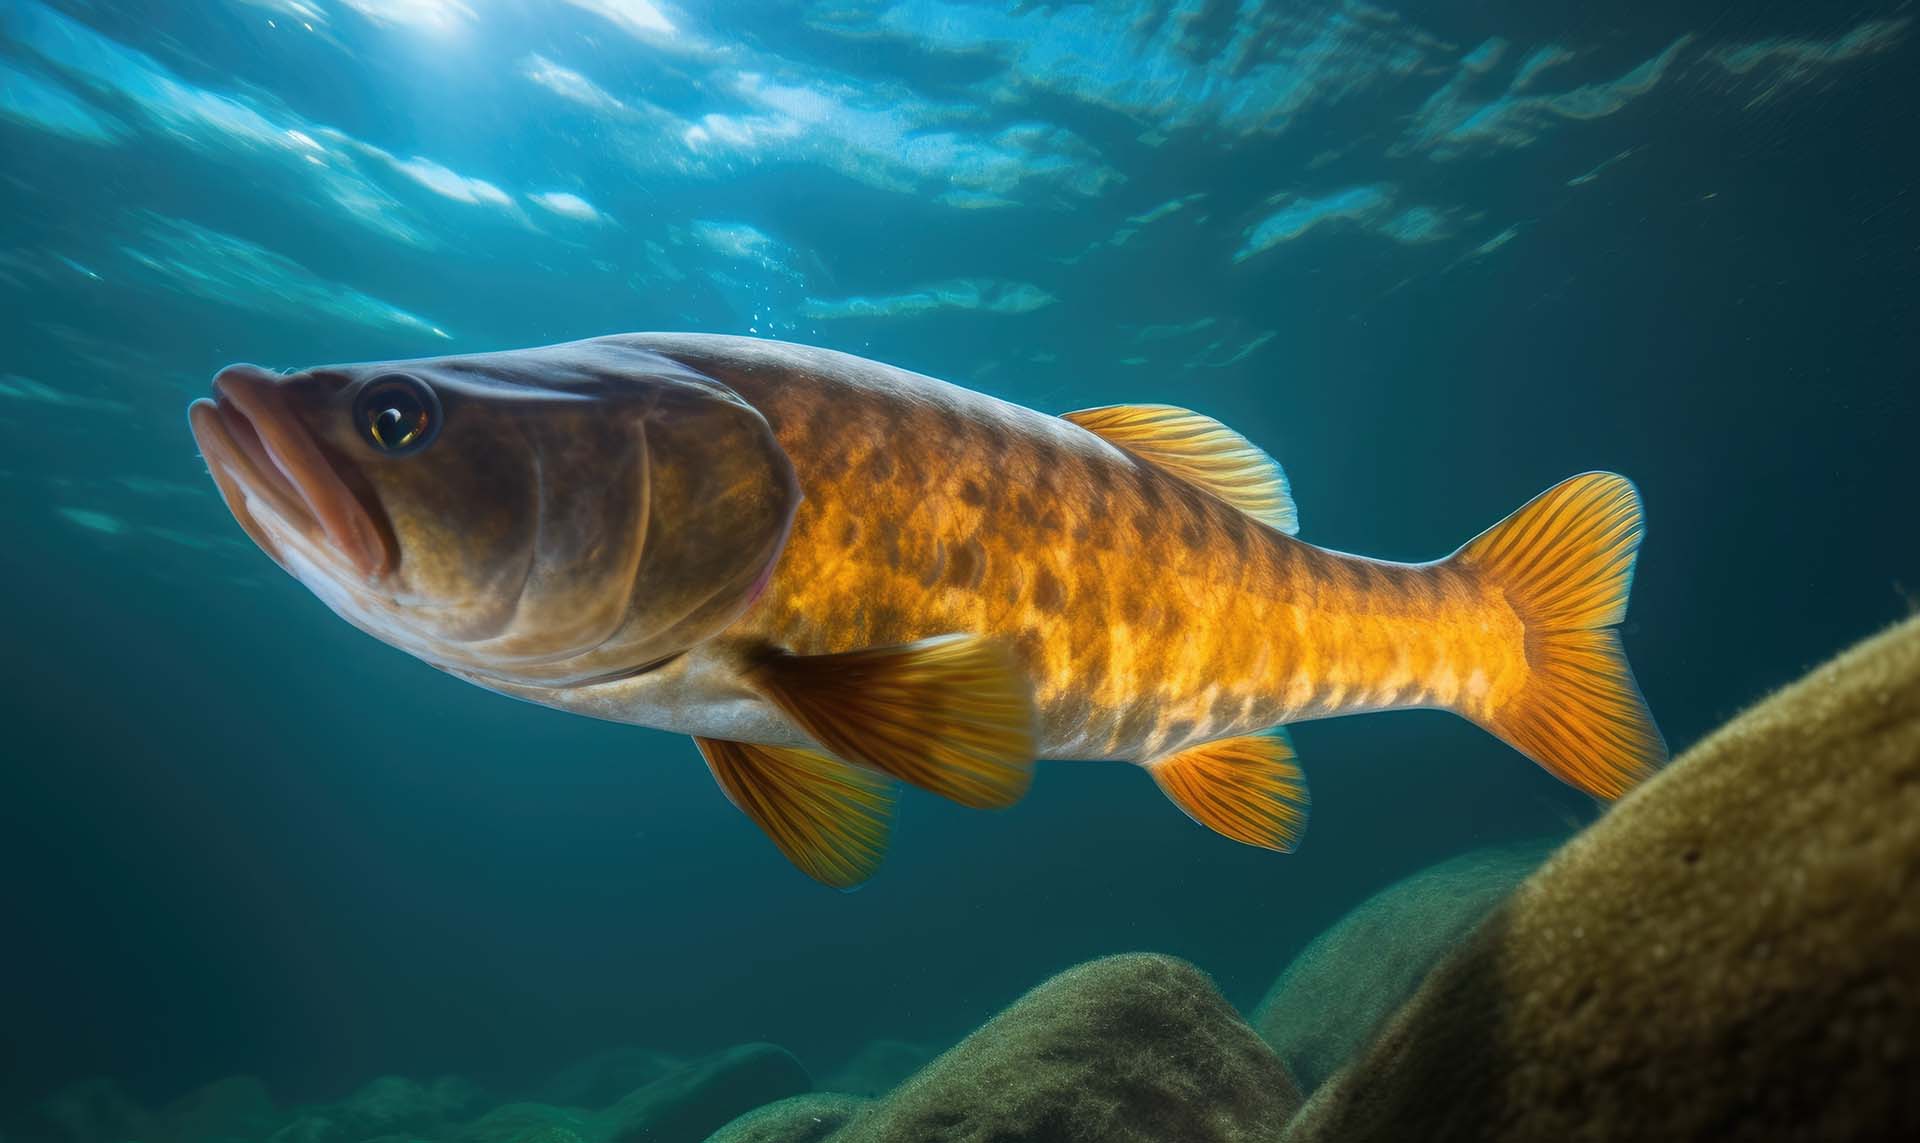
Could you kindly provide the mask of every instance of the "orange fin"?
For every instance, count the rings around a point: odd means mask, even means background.
[[[1556,776],[1596,798],[1618,798],[1666,760],[1667,749],[1638,688],[1613,625],[1623,621],[1643,524],[1639,497],[1631,481],[1612,473],[1592,472],[1562,481],[1459,550],[1450,560],[1499,589],[1524,625],[1529,678],[1517,693],[1477,721]]]
[[[1240,434],[1217,421],[1189,410],[1167,405],[1117,405],[1064,413],[1063,418],[1097,435],[1143,461],[1181,479],[1276,530],[1291,535],[1298,532],[1298,515],[1284,471],[1276,461]]]
[[[751,666],[748,679],[817,743],[840,757],[874,768],[972,808],[1001,808],[1017,802],[1029,786],[1036,749],[1036,718],[1031,685],[1011,653],[997,644],[971,635],[949,635],[902,645],[826,655],[799,656],[777,651]]]
[[[795,866],[817,881],[847,890],[867,880],[877,869],[885,853],[894,805],[893,782],[888,778],[810,750],[695,737],[696,744],[726,796],[759,825]]]
[[[1146,764],[1161,790],[1193,820],[1233,840],[1281,852],[1292,852],[1299,843],[1307,821],[1311,798],[1288,737],[1278,729],[1265,734],[1234,737],[1202,743]]]

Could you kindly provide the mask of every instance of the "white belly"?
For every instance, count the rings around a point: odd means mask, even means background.
[[[698,647],[654,671],[631,678],[583,686],[555,688],[525,686],[454,672],[462,678],[495,692],[590,717],[700,737],[767,744],[799,746],[813,744],[784,714],[741,682],[730,660]]]

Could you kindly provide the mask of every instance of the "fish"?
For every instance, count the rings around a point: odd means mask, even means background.
[[[442,671],[492,691],[576,714],[689,735],[724,793],[809,877],[845,890],[870,879],[886,853],[902,782],[976,809],[1010,807],[1028,790],[1037,760],[1107,760],[1138,764],[1191,819],[1237,842],[1288,853],[1300,844],[1311,803],[1286,726],[1299,721],[1412,707],[1449,710],[1481,726],[1564,782],[1600,800],[1621,797],[1668,756],[1619,640],[1644,523],[1638,490],[1623,476],[1593,471],[1561,481],[1442,559],[1398,564],[1306,543],[1286,473],[1265,451],[1216,420],[1171,404],[1115,405],[1051,415],[917,373],[830,350],[744,336],[619,334],[549,347],[279,371],[233,364],[189,408],[190,428],[226,506],[252,541],[346,622]]]

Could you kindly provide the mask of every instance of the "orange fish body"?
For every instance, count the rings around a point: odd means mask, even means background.
[[[767,416],[807,495],[765,595],[727,634],[815,655],[902,643],[957,632],[990,636],[1014,647],[1035,692],[1040,758],[1146,761],[1194,743],[1327,715],[1490,697],[1501,682],[1515,678],[1518,620],[1500,598],[1445,567],[1391,564],[1324,551],[1292,537],[1073,423],[903,371],[826,359],[819,370],[733,371],[727,363],[683,353],[674,356],[722,379]],[[769,358],[800,356],[786,346],[769,346]]]
[[[1190,814],[1242,841],[1291,849],[1304,822],[1305,786],[1290,769],[1286,740],[1236,741],[1294,721],[1397,708],[1449,708],[1503,735],[1562,777],[1598,796],[1618,796],[1665,752],[1609,632],[1574,635],[1563,649],[1542,625],[1566,622],[1574,633],[1618,623],[1639,531],[1637,497],[1623,478],[1595,473],[1563,484],[1455,558],[1416,566],[1321,550],[1294,537],[1292,501],[1276,466],[1236,434],[1178,409],[1098,410],[1058,418],[899,369],[827,351],[745,339],[657,336],[633,339],[726,384],[767,418],[806,495],[765,593],[701,658],[771,645],[804,657],[848,653],[962,633],[1010,647],[1034,696],[1036,757],[1143,762]],[[1250,753],[1288,804],[1258,828],[1204,808],[1205,790],[1182,796],[1181,779],[1218,768],[1210,755]],[[1530,719],[1542,672],[1577,672],[1555,686],[1583,687],[1582,664],[1561,661],[1590,652],[1614,699],[1581,726],[1579,708]],[[768,704],[749,735],[772,744],[802,745],[817,739]],[[1543,563],[1509,569],[1494,544],[1526,539],[1551,525],[1566,539],[1516,553]],[[1183,465],[1152,461],[1185,440],[1198,446]],[[1211,484],[1181,473],[1224,453]],[[651,704],[607,695],[613,718]],[[672,673],[632,684],[634,691],[672,687]]]
[[[762,417],[799,493],[784,540],[731,619],[669,656],[558,683],[498,675],[464,661],[440,665],[491,688],[572,711],[694,734],[722,786],[804,870],[832,884],[853,884],[870,872],[884,843],[890,775],[975,806],[1005,805],[1023,793],[1033,758],[1123,760],[1143,764],[1189,816],[1241,842],[1290,850],[1305,823],[1307,791],[1279,725],[1307,719],[1414,706],[1450,709],[1495,732],[1563,779],[1597,796],[1617,796],[1665,756],[1616,640],[1640,532],[1638,497],[1624,478],[1595,472],[1563,482],[1446,559],[1426,564],[1390,563],[1319,549],[1294,537],[1295,508],[1278,465],[1239,435],[1199,415],[1163,406],[1112,407],[1055,417],[865,359],[778,343],[697,335],[633,335],[532,352],[662,359],[712,382]],[[732,474],[723,489],[758,515],[779,488],[749,495],[752,477]]]

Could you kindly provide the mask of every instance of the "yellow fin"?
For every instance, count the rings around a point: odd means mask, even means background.
[[[971,635],[949,635],[897,646],[813,656],[773,653],[753,665],[747,677],[816,742],[843,758],[877,769],[971,808],[1000,808],[1016,803],[1029,786],[1036,749],[1036,719],[1031,685],[1011,653],[993,642]]]
[[[695,737],[696,744],[728,799],[757,823],[792,863],[815,880],[847,890],[867,880],[879,866],[886,849],[894,802],[893,783],[889,778],[810,750]]]
[[[1527,678],[1515,695],[1476,721],[1555,775],[1594,797],[1617,798],[1649,774],[1668,757],[1666,747],[1638,688],[1613,626],[1623,620],[1643,526],[1639,497],[1631,481],[1612,473],[1592,472],[1564,480],[1461,548],[1450,560],[1498,589],[1524,625]]]
[[[1291,852],[1297,847],[1308,817],[1310,797],[1288,737],[1278,730],[1269,733],[1221,739],[1196,745],[1146,764],[1161,790],[1193,820],[1233,840],[1281,852]]]
[[[1062,413],[1063,418],[1154,466],[1189,483],[1272,528],[1290,535],[1298,532],[1298,515],[1284,471],[1276,461],[1240,434],[1213,419],[1184,409],[1165,405],[1118,405]]]

